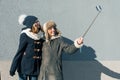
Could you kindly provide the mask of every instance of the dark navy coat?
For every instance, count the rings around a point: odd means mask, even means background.
[[[20,73],[22,73],[28,75],[36,75],[36,76],[38,75],[40,71],[41,59],[42,50],[41,47],[42,49],[42,44],[44,41],[44,40],[40,38],[41,39],[35,40],[30,37],[25,33],[22,33],[20,36],[19,46],[16,54],[14,57],[10,70],[10,72],[14,74],[16,70]]]

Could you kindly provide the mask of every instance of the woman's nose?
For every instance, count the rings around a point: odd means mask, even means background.
[[[55,31],[54,27],[53,29],[52,27],[52,31]]]

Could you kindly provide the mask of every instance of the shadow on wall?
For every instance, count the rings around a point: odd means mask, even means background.
[[[63,72],[64,80],[101,80],[101,73],[103,73],[111,77],[118,79],[120,79],[120,74],[109,69],[103,65],[98,61],[95,58],[97,57],[95,53],[95,50],[91,47],[84,45],[83,47],[74,54],[72,55],[64,54],[62,55],[63,63]],[[66,41],[69,43],[71,43],[73,42],[68,39],[66,37],[65,40]]]

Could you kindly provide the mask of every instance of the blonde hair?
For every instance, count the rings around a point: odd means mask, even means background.
[[[31,32],[36,33],[36,35],[39,31],[39,30],[33,23],[32,29],[31,27]]]

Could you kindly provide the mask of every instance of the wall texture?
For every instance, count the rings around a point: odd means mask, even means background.
[[[65,54],[63,56],[63,67],[65,80],[79,80],[77,79],[86,80],[115,80],[120,79],[120,69],[118,68],[120,65],[120,53],[119,55],[120,50],[119,48],[120,42],[119,44],[120,38],[119,36],[120,32],[120,22],[119,24],[120,18],[120,4],[119,6],[120,0],[62,0],[64,1],[58,0],[12,0],[12,2],[9,0],[0,0],[0,43],[1,41],[0,48],[0,65],[0,70],[3,72],[0,74],[8,73],[9,67],[10,67],[10,63],[17,50],[18,46],[19,35],[21,30],[22,26],[18,24],[18,16],[22,14],[28,14],[37,16],[42,24],[47,21],[50,20],[54,20],[57,24],[63,35],[64,36],[69,40],[66,41],[70,42],[70,40],[74,41],[77,37],[81,36],[97,14],[99,12],[95,9],[96,5],[101,5],[102,9],[102,11],[91,28],[87,34],[84,39],[84,47],[79,50],[76,54],[70,56]],[[10,80],[10,78],[8,79],[3,78],[4,76],[3,77],[2,75],[2,80]]]

